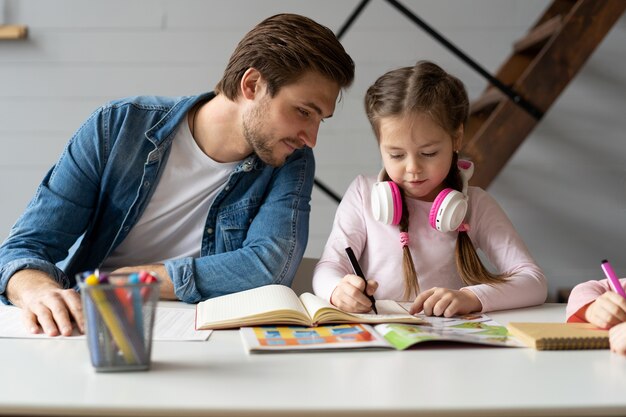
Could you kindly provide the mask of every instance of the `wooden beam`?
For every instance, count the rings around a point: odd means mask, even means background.
[[[23,39],[27,37],[27,26],[21,25],[0,25],[0,40],[8,40]]]
[[[556,16],[552,18],[534,28],[523,38],[514,43],[513,49],[515,53],[523,53],[529,50],[542,47],[547,41],[551,37],[562,28],[562,16]]]
[[[466,143],[462,150],[463,155],[467,155],[476,164],[475,171],[471,179],[470,184],[486,189],[503,168],[521,144],[537,124],[536,120],[510,100],[506,100],[497,106],[487,119],[478,129],[473,139],[480,140],[471,140]]]
[[[579,0],[575,2],[568,1],[571,8],[562,18],[561,28],[555,32],[541,50],[533,57],[526,54],[514,53],[501,67],[495,76],[545,113],[577,73],[600,42],[626,9],[626,0]],[[497,105],[489,115],[478,114],[479,118],[473,122],[471,115],[466,130],[466,141],[462,151],[478,163],[470,183],[486,188],[497,175],[538,122],[509,100]],[[536,27],[555,27],[554,14],[548,18],[544,16]],[[564,11],[567,2],[556,0],[549,9],[552,13],[556,10]]]

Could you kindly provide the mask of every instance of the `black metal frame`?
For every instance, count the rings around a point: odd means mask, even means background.
[[[491,84],[497,88],[508,97],[516,104],[538,121],[543,117],[544,113],[514,90],[493,76],[475,61],[408,9],[396,0],[385,0],[390,4],[425,31],[458,57],[481,75]],[[337,33],[337,38],[340,40],[362,12],[370,0],[362,0],[355,9]],[[341,196],[335,192],[315,177],[314,183],[319,189],[325,193],[332,199],[338,203],[341,201]]]

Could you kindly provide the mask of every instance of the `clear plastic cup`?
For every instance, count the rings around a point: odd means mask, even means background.
[[[109,275],[103,280],[104,274],[100,277],[101,281],[90,280],[81,273],[79,283],[85,320],[86,336],[92,364],[97,372],[106,372],[146,370],[150,368],[152,334],[159,295],[159,281],[145,282],[136,279],[130,274],[117,274]],[[151,272],[150,277],[157,278]]]

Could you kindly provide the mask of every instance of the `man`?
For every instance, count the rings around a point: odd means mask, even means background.
[[[307,18],[290,13],[269,17],[250,31],[238,44],[214,92],[192,97],[134,97],[111,102],[93,113],[74,135],[56,165],[46,175],[30,204],[0,248],[0,296],[23,309],[24,323],[33,332],[70,335],[73,321],[83,332],[83,317],[79,295],[72,289],[76,273],[97,268],[117,272],[153,270],[162,278],[161,297],[191,302],[273,283],[290,285],[306,246],[314,168],[312,149],[315,145],[320,122],[332,116],[339,93],[353,82],[354,63],[330,30]]]

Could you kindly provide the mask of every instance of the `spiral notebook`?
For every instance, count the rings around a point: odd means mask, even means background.
[[[609,349],[609,334],[608,330],[599,329],[588,323],[542,323],[520,322],[511,322],[507,327],[510,334],[517,338],[529,347],[539,350],[569,350],[592,349]]]

